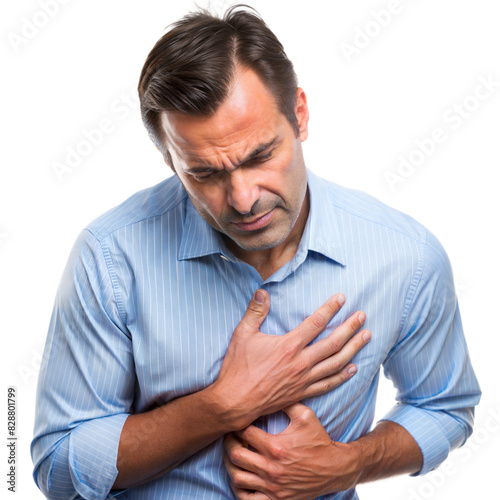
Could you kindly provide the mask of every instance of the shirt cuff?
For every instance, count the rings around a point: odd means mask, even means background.
[[[421,470],[412,476],[423,475],[435,469],[447,458],[450,451],[454,448],[456,444],[464,439],[464,430],[460,423],[451,416],[442,411],[433,411],[427,410],[406,404],[398,404],[392,408],[390,412],[382,419],[392,421],[400,425],[406,429],[418,444],[423,456],[423,464]]]
[[[68,458],[70,474],[75,489],[82,498],[94,500],[101,500],[107,498],[118,473],[116,466],[119,442],[123,426],[129,414],[118,414],[116,415],[94,419],[83,422],[71,431],[69,439],[69,454]]]

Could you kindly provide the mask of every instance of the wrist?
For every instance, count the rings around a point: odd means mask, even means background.
[[[223,388],[216,380],[215,382],[208,387],[203,391],[207,406],[216,414],[221,426],[225,429],[225,433],[242,430],[252,423],[259,415],[255,415],[241,404],[235,396],[234,391],[230,393]]]
[[[332,441],[331,451],[328,457],[325,457],[325,463],[329,463],[328,470],[330,470],[326,492],[330,493],[349,490],[356,487],[360,482],[364,467],[365,461],[362,448],[356,441],[348,443],[344,443]]]
[[[348,444],[351,449],[351,458],[356,461],[355,467],[356,479],[354,486],[364,482],[368,481],[371,476],[370,472],[382,459],[384,452],[384,443],[378,442],[366,437],[362,437]]]
[[[398,474],[418,472],[422,465],[422,455],[419,447],[411,435],[402,426],[390,421],[380,421],[372,431],[352,443],[358,450],[360,457],[360,474],[358,483],[362,483],[385,478]]]

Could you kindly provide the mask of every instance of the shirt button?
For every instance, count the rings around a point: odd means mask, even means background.
[[[224,260],[228,262],[230,262],[230,261],[227,257],[222,254],[220,254],[220,257]]]

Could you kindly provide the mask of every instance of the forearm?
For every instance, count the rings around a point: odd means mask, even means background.
[[[390,421],[382,421],[367,435],[351,443],[358,459],[359,475],[357,484],[381,479],[400,474],[409,474],[418,472],[422,468],[423,460],[421,450],[411,435],[400,425]]]
[[[235,430],[212,386],[201,391],[179,398],[148,412],[129,416],[124,425],[120,440],[117,461],[118,475],[112,489],[130,488],[154,480],[176,467],[189,457],[207,446],[228,432]]]
[[[336,295],[294,330],[283,336],[269,336],[258,331],[269,309],[269,299],[266,293],[261,291],[262,301],[252,300],[242,320],[234,332],[217,379],[212,385],[201,391],[178,399],[149,412],[130,416],[125,423],[119,445],[117,463],[118,475],[113,488],[128,488],[153,480],[176,467],[186,459],[224,435],[247,427],[259,416],[275,412],[306,397],[319,395],[338,386],[353,375],[349,361],[370,338],[366,331],[355,333],[364,321],[364,314],[354,314],[327,337],[311,346],[307,346],[324,328],[343,303]]]

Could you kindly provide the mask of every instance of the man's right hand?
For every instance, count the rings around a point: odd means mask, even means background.
[[[343,296],[339,294],[333,297],[294,330],[282,336],[267,335],[258,331],[269,311],[269,296],[260,289],[254,296],[244,316],[234,332],[217,380],[205,389],[173,400],[158,408],[144,413],[130,415],[125,422],[120,439],[117,461],[118,476],[113,487],[122,489],[137,486],[157,478],[176,467],[186,459],[227,433],[245,428],[260,416],[280,410],[309,396],[319,395],[337,387],[353,375],[348,370],[355,365],[348,363],[367,341],[362,338],[367,331],[356,332],[363,323],[364,314],[356,313],[325,338],[309,346],[342,306]]]
[[[307,397],[320,395],[337,387],[350,378],[356,371],[356,367],[349,362],[358,351],[369,341],[371,334],[366,329],[356,333],[365,320],[365,314],[357,311],[327,337],[313,344],[309,345],[326,327],[329,322],[342,306],[345,300],[342,294],[334,295],[315,312],[291,332],[281,336],[267,335],[259,330],[269,311],[270,303],[268,294],[260,288],[254,295],[245,314],[233,334],[218,377],[211,388],[221,407],[221,418],[226,419],[235,430],[243,429],[258,417],[280,410]]]

